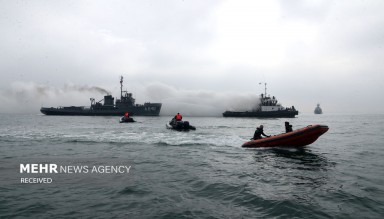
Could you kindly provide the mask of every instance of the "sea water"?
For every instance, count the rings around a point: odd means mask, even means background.
[[[196,127],[196,131],[180,132],[167,129],[165,125],[171,117],[134,117],[137,123],[119,123],[119,117],[46,116],[39,114],[17,115],[1,114],[0,119],[0,218],[232,218],[384,218],[384,115],[300,114],[297,118],[283,119],[233,118],[211,117],[183,117]],[[284,132],[284,121],[290,122],[295,130],[311,124],[326,124],[331,129],[311,145],[301,148],[269,148],[245,149],[240,146],[252,137],[256,127],[263,124],[266,135],[272,135]],[[58,169],[65,168],[65,172],[51,173],[35,167],[36,173],[31,173],[34,164],[55,164]],[[113,168],[122,167],[129,168],[122,172],[111,172]],[[40,179],[36,182],[21,182],[25,179]],[[28,174],[24,165],[31,165]],[[98,172],[91,172],[96,167]],[[47,179],[52,182],[42,182]]]

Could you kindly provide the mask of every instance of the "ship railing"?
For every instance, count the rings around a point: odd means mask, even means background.
[[[72,108],[78,108],[85,109],[90,107],[80,106],[58,106],[57,109]]]

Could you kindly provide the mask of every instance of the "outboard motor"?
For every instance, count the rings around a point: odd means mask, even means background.
[[[176,124],[176,129],[182,129],[183,127],[183,122],[181,121],[177,121]]]
[[[189,129],[189,122],[188,121],[184,121],[183,128],[185,129]]]

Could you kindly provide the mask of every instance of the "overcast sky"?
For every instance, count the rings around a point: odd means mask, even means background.
[[[228,109],[243,109],[251,107],[256,97],[265,90],[260,82],[267,83],[267,93],[275,97],[286,107],[294,105],[301,113],[312,113],[317,103],[321,103],[324,113],[384,113],[384,1],[380,0],[296,1],[258,1],[254,0],[244,1],[170,0],[166,1],[134,0],[40,1],[0,0],[0,77],[0,112],[39,112],[40,106],[90,105],[89,98],[103,99],[104,90],[114,96],[119,96],[119,75],[124,76],[124,88],[133,93],[137,103],[152,102],[163,102],[163,116],[178,111],[191,115],[218,115]]]

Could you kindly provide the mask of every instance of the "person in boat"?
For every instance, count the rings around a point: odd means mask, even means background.
[[[182,115],[179,113],[177,113],[174,118],[175,118],[176,121],[182,121]]]
[[[122,116],[121,121],[125,122],[129,122],[134,120],[129,117],[129,113],[127,112],[125,112],[123,118]]]
[[[176,125],[177,121],[182,121],[182,115],[179,113],[177,113],[172,119],[170,123],[170,124],[175,125]]]
[[[285,122],[285,127],[286,133],[291,132],[293,131],[292,127],[293,126],[288,123],[290,122]]]
[[[252,139],[253,140],[262,139],[262,138],[261,134],[262,135],[266,137],[270,137],[270,134],[269,136],[264,133],[263,129],[263,125],[260,125],[260,126],[256,128],[254,135]]]

